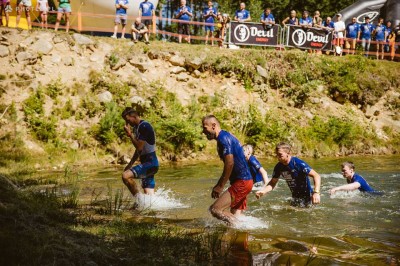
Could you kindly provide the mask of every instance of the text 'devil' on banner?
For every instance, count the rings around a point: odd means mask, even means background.
[[[287,37],[286,46],[295,47],[302,49],[325,50],[332,50],[332,44],[333,32],[325,29],[309,28],[298,26],[289,26],[287,30]]]
[[[231,42],[237,45],[242,45],[265,46],[274,46],[278,45],[279,34],[279,26],[275,25],[271,27],[264,26],[263,24],[257,23],[247,23],[231,22],[230,39]]]

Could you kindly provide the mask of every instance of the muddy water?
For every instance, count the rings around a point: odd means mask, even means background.
[[[276,265],[290,263],[294,265],[305,265],[310,257],[310,247],[315,246],[317,250],[313,265],[394,265],[400,258],[400,156],[380,157],[351,157],[356,165],[356,171],[364,177],[373,188],[384,192],[384,196],[367,196],[357,192],[347,193],[341,192],[332,198],[328,192],[330,188],[347,183],[340,173],[340,164],[344,159],[310,159],[306,160],[322,177],[321,205],[305,209],[289,207],[290,192],[284,181],[280,181],[277,188],[261,200],[257,200],[254,194],[249,195],[247,216],[237,229],[227,229],[227,234],[239,240],[230,255],[231,264],[239,264],[268,265],[269,261]],[[182,226],[197,228],[221,226],[206,210],[213,201],[210,195],[211,189],[215,184],[222,170],[222,163],[216,161],[209,163],[201,163],[190,165],[163,165],[156,177],[158,191],[157,195],[159,202],[153,205],[155,210],[148,214]],[[107,168],[83,173],[84,178],[80,181],[82,200],[87,200],[94,190],[106,192],[109,185],[114,189],[120,189],[124,186],[120,180],[121,168]],[[276,162],[272,160],[260,160],[270,175]]]

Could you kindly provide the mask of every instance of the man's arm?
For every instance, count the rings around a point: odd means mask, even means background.
[[[233,169],[234,163],[234,159],[233,154],[229,154],[224,156],[224,167],[223,172],[220,178],[217,183],[214,187],[212,191],[212,198],[219,198],[219,196],[222,192],[226,183],[231,175]]]
[[[139,154],[136,149],[135,152],[132,157],[130,161],[126,167],[125,167],[124,171],[126,171],[131,168],[132,168],[132,167],[134,163],[139,157]]]
[[[361,185],[359,182],[356,182],[352,183],[340,186],[333,188],[330,190],[330,194],[332,195],[337,191],[350,191],[358,189]]]
[[[268,184],[268,177],[267,172],[262,166],[259,170],[259,174],[260,172],[263,178],[264,184]]]
[[[320,203],[320,194],[321,178],[319,174],[314,170],[312,169],[309,174],[313,179],[314,181],[314,192],[312,196],[312,202],[313,204],[317,204]],[[316,193],[317,192],[319,193]]]
[[[264,195],[267,193],[268,193],[274,189],[276,185],[279,180],[278,178],[271,178],[271,179],[267,186],[261,190],[257,192],[256,193],[256,198],[259,199]]]
[[[124,127],[124,129],[127,135],[131,140],[132,143],[136,149],[139,153],[140,154],[144,146],[145,142],[145,141],[138,139],[135,138],[132,133],[131,130],[130,126],[127,123]]]
[[[190,11],[189,13],[189,9],[188,11],[187,9],[185,13],[189,15],[188,16],[192,17],[193,15]]]

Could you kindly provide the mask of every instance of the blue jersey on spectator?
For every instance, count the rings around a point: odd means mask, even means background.
[[[251,180],[252,178],[248,166],[247,162],[244,155],[243,149],[238,139],[230,133],[226,131],[221,130],[217,138],[217,148],[219,156],[224,161],[225,156],[232,154],[234,159],[234,164],[231,175],[229,179],[231,184],[238,180]]]
[[[119,7],[121,8],[116,8],[116,14],[119,15],[125,15],[127,14],[127,10],[125,8]],[[117,5],[121,2],[123,2],[124,5],[128,5],[129,3],[129,1],[127,0],[116,0],[115,3]]]
[[[235,18],[236,16],[238,20],[242,20],[247,19],[250,17],[250,12],[246,10],[237,10],[235,13]]]
[[[388,40],[390,33],[391,35],[392,29],[387,27],[386,27],[386,37],[387,35],[386,41],[390,41]]]
[[[322,25],[325,27],[332,28],[333,30],[334,26],[334,22],[330,21],[329,24],[325,21],[323,21]]]
[[[347,25],[346,30],[347,34],[347,38],[356,39],[358,38],[358,33],[360,29],[360,28],[359,24],[355,23],[351,23]]]
[[[375,36],[377,41],[383,41],[385,40],[385,36],[386,26],[384,25],[377,25],[375,28]]]
[[[371,39],[371,35],[374,29],[375,28],[373,24],[369,23],[365,23],[360,26],[361,38],[362,39],[369,40]]]
[[[185,6],[181,7],[183,6],[179,7],[177,11],[175,13],[176,17],[181,11],[188,11],[189,13],[193,13],[192,12],[191,8],[187,6]],[[186,13],[182,15],[178,18],[179,20],[190,21],[190,16]]]
[[[252,155],[249,157],[248,164],[252,178],[253,178],[253,183],[257,183],[258,182],[263,181],[263,178],[260,172],[259,172],[262,167],[262,166],[255,156]]]
[[[301,25],[310,25],[310,27],[313,23],[313,22],[312,18],[308,16],[307,18],[300,18],[299,23]]]
[[[270,22],[275,22],[275,19],[273,15],[271,14],[268,15],[264,12],[261,16],[261,21]]]
[[[311,187],[308,175],[312,169],[309,165],[300,159],[296,157],[292,157],[288,165],[285,165],[279,162],[275,167],[271,178],[278,178],[281,176],[285,179],[292,193],[293,198],[303,199],[307,199],[309,200],[314,190]]]
[[[369,185],[363,177],[355,173],[352,178],[350,182],[349,180],[348,183],[352,183],[356,182],[360,183],[361,186],[357,189],[362,192],[375,192],[375,190],[369,186]]]
[[[209,14],[214,14],[215,14],[216,16],[217,12],[216,8],[212,7],[210,8],[208,7],[204,9],[203,14],[205,16]],[[214,17],[211,15],[209,16],[205,19],[206,24],[207,23],[214,23]]]
[[[298,19],[296,18],[289,18],[289,25],[296,25],[296,24],[298,21]]]
[[[153,11],[154,9],[154,5],[150,2],[141,2],[139,8],[141,10],[142,16],[152,16]]]

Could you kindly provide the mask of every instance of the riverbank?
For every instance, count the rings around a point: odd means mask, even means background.
[[[6,28],[1,34],[3,38],[1,64],[10,66],[0,70],[0,90],[1,138],[5,160],[13,161],[13,157],[22,156],[21,168],[29,161],[35,169],[62,168],[67,164],[126,164],[132,152],[132,148],[123,131],[123,121],[120,116],[121,110],[130,104],[143,113],[143,117],[152,123],[157,133],[158,152],[162,161],[200,161],[216,156],[214,142],[207,142],[201,133],[200,123],[203,116],[212,113],[220,119],[224,128],[232,132],[244,143],[254,144],[258,157],[273,156],[273,147],[277,142],[287,141],[293,144],[295,154],[305,157],[342,156],[357,154],[392,154],[398,152],[400,144],[399,87],[399,63],[372,60],[359,56],[331,57],[311,55],[298,50],[281,51],[256,49],[227,50],[209,46],[168,43],[155,41],[148,45],[101,37],[90,37],[77,34],[67,34],[36,30],[30,33]]]

